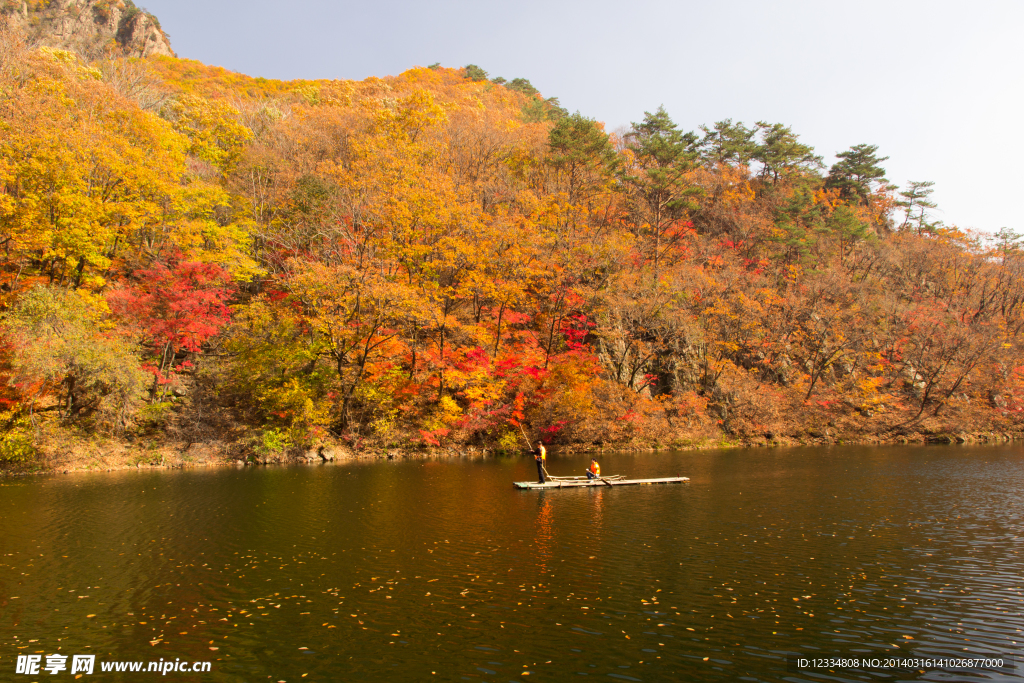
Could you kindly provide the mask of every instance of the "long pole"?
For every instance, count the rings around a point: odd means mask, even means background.
[[[531,443],[524,430],[520,422],[518,425],[524,439],[527,443],[529,447],[531,452],[533,452],[534,448]],[[546,465],[543,461],[541,467],[544,473],[547,478],[551,479],[553,478],[547,470]]]
[[[524,439],[527,443],[531,452],[534,450],[534,449],[523,428],[521,423],[517,423]]]

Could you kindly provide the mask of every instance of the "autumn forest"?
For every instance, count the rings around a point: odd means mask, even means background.
[[[786,123],[722,120],[687,132],[663,110],[638,113],[632,126],[616,131],[537,92],[526,78],[494,78],[481,67],[416,67],[394,77],[349,81],[272,81],[172,57],[86,56],[34,45],[8,30],[0,38],[0,463],[30,463],[77,444],[165,442],[184,452],[194,444],[217,442],[227,457],[284,458],[336,444],[353,449],[478,449],[515,454],[539,439],[556,448],[658,448],[737,444],[1002,438],[1019,432],[1024,412],[1024,254],[1018,234],[978,235],[935,221],[929,181],[894,187],[886,179],[884,150],[855,139],[831,166]]]

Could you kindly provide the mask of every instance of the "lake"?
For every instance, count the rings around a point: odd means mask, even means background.
[[[102,673],[113,662],[210,663],[209,673],[169,672],[167,681],[546,681],[595,679],[631,681],[1020,680],[1023,668],[949,673],[930,668],[887,672],[861,667],[809,671],[788,658],[1009,657],[1019,652],[1024,632],[1024,449],[1020,446],[852,447],[601,454],[602,473],[641,477],[690,476],[687,484],[538,491],[514,491],[512,482],[535,478],[532,458],[371,461],[312,466],[127,471],[0,480],[0,680],[72,680],[72,656],[95,654],[95,680],[138,680],[147,674]],[[66,671],[16,676],[18,655],[67,655]],[[582,474],[590,457],[551,454],[551,474]]]

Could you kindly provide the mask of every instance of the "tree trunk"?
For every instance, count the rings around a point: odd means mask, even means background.
[[[446,326],[442,325],[440,329],[439,356],[439,373],[438,402],[442,399],[444,392],[444,360],[445,338]]]
[[[496,358],[498,353],[501,337],[501,328],[503,313],[505,309],[506,303],[503,301],[499,308],[499,313],[497,321],[497,325],[495,342],[493,354],[492,355]]]
[[[67,386],[66,411],[65,417],[66,419],[71,417],[74,407],[74,398],[75,378],[73,375],[69,375],[66,380]]]
[[[81,256],[77,265],[74,283],[74,290],[80,287],[86,263],[85,257]]]

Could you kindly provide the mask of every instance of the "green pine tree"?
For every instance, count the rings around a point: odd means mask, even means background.
[[[885,180],[885,170],[879,165],[890,157],[876,157],[878,147],[874,145],[858,144],[846,151],[836,154],[839,160],[831,168],[826,183],[826,187],[839,189],[841,197],[848,201],[854,201],[867,206],[874,184]]]
[[[905,212],[904,222],[900,225],[900,230],[915,229],[918,235],[934,232],[936,225],[929,222],[927,210],[936,208],[936,204],[928,198],[933,192],[934,181],[909,181],[907,189],[899,193],[903,199],[896,202]]]
[[[626,144],[633,154],[633,164],[622,172],[621,181],[629,193],[635,222],[642,238],[648,243],[649,252],[654,264],[654,275],[657,280],[662,255],[672,242],[673,227],[697,207],[694,199],[701,191],[687,182],[686,173],[694,168],[699,157],[697,135],[691,132],[684,134],[671,119],[662,106],[655,113],[645,112],[644,122],[632,124],[632,130],[626,135]]]
[[[473,81],[485,81],[488,77],[488,73],[480,67],[474,64],[469,64],[464,67],[465,73],[465,77]]]
[[[748,128],[741,122],[733,123],[730,118],[714,123],[713,129],[703,125],[699,128],[704,132],[704,136],[700,143],[702,160],[708,165],[721,164],[731,164],[748,165],[753,158],[757,150],[757,144],[755,140],[756,130]]]
[[[548,163],[564,175],[568,186],[569,204],[575,204],[585,197],[602,178],[613,172],[617,164],[617,156],[608,136],[596,121],[585,117],[578,112],[560,119],[550,131],[548,141],[549,148]]]
[[[756,124],[756,130],[762,136],[751,157],[762,164],[760,177],[765,180],[770,180],[773,185],[794,174],[803,173],[815,173],[821,166],[821,157],[814,154],[814,148],[799,142],[799,136],[788,127],[781,124],[771,124],[761,121]]]
[[[539,92],[530,82],[528,79],[522,78],[515,78],[506,85],[507,88],[521,93],[528,96],[532,96],[538,94]]]

